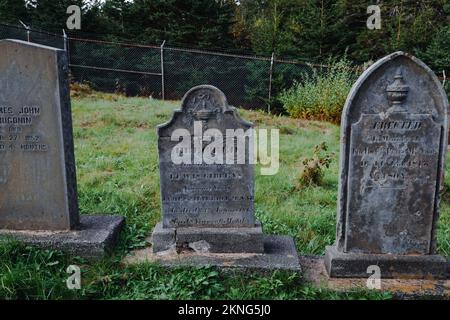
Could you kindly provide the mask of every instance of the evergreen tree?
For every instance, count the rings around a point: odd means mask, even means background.
[[[31,11],[31,26],[34,28],[41,29],[57,33],[60,33],[63,28],[66,28],[66,23],[68,16],[67,12],[67,8],[71,5],[77,5],[83,8],[83,0],[61,0],[57,1],[49,0],[29,0]]]
[[[450,26],[444,26],[436,34],[429,44],[423,52],[418,52],[418,55],[422,57],[428,65],[429,65],[437,72],[445,71],[447,77],[450,77]]]
[[[262,0],[113,0],[0,0],[0,22],[18,25],[20,19],[32,28],[46,30],[59,34],[66,26],[68,5],[76,4],[82,8],[82,29],[79,36],[153,44],[159,44],[164,40],[173,45],[200,47],[211,49],[220,48],[245,50],[261,55],[269,56],[273,53],[278,57],[285,57],[314,62],[326,62],[329,56],[342,56],[346,53],[351,60],[359,64],[369,60],[374,60],[394,51],[401,50],[412,53],[439,69],[447,68],[450,18],[450,4],[448,0],[430,0],[424,1],[402,0]],[[369,4],[378,4],[381,8],[381,30],[369,30],[365,24],[369,16],[366,11]]]
[[[24,21],[22,22],[27,22],[29,17],[28,12],[26,5],[27,5],[27,0],[0,0],[0,23],[4,23],[8,24],[15,25],[19,24],[19,20]]]

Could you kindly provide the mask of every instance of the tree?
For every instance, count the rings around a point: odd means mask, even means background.
[[[71,5],[77,5],[83,8],[83,0],[61,0],[57,1],[47,0],[29,0],[30,15],[31,19],[31,23],[30,23],[32,27],[49,31],[60,33],[63,28],[66,28],[66,23],[68,16],[67,12],[67,8]]]
[[[381,8],[382,25],[380,30],[368,30],[365,26],[365,20],[369,16],[365,14],[364,4],[351,2],[346,3],[346,13],[359,12],[364,15],[354,15],[348,14],[347,19],[352,23],[353,27],[346,30],[353,31],[354,44],[349,46],[349,56],[355,61],[359,63],[370,60],[375,60],[389,53],[400,50],[420,55],[419,57],[442,26],[448,24],[448,9],[445,9],[447,0],[418,1],[397,0],[386,0],[378,2]]]
[[[28,1],[24,0],[0,0],[0,22],[15,25],[19,23],[19,20],[24,21],[28,21],[29,17],[29,13],[26,6]]]
[[[417,52],[425,61],[429,65],[437,72],[445,71],[446,75],[450,77],[450,26],[445,26],[440,29],[432,39],[430,43],[423,52]]]
[[[210,47],[225,47],[233,45],[232,35],[230,30],[233,20],[235,2],[230,0],[215,1],[205,0],[136,0],[132,2],[121,0],[108,0],[102,7],[103,16],[110,22],[109,32],[119,37],[125,37],[141,43],[160,43],[164,40],[173,43],[185,44],[193,46]]]

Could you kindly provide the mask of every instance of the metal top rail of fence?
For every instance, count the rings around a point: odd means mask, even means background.
[[[63,30],[60,35],[26,28],[0,24],[0,39],[14,38],[46,45],[67,50],[72,81],[89,84],[94,90],[121,93],[130,96],[146,96],[158,99],[179,100],[193,86],[203,84],[215,85],[223,91],[232,105],[250,108],[262,108],[271,111],[273,98],[286,89],[290,88],[294,82],[300,82],[315,72],[326,69],[326,65],[316,64],[293,60],[279,59],[274,56],[268,57],[200,49],[166,46],[165,41],[160,45],[150,45],[89,39],[67,35]],[[441,80],[448,85],[450,79],[444,74]],[[362,72],[359,67],[357,72]]]

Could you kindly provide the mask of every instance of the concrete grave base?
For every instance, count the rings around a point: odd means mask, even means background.
[[[371,265],[376,265],[380,267],[381,273],[381,278],[387,279],[392,278],[434,279],[445,279],[448,277],[449,263],[444,257],[437,255],[404,255],[382,254],[367,254],[343,253],[337,250],[335,246],[328,246],[326,249],[324,263],[329,276],[335,278],[368,278],[367,268]]]
[[[397,278],[393,279],[381,278],[380,284],[380,288],[375,288],[369,289],[367,285],[369,274],[362,278],[335,278],[329,277],[325,265],[323,256],[300,256],[300,262],[303,273],[303,280],[308,283],[316,287],[344,292],[357,289],[362,290],[369,290],[385,292],[390,292],[395,299],[416,299],[420,298],[433,299],[450,299],[450,279],[415,279]]]
[[[134,264],[146,262],[154,262],[162,265],[171,267],[184,266],[215,266],[224,269],[239,269],[265,272],[277,269],[301,272],[299,260],[294,242],[291,237],[285,236],[263,235],[264,253],[216,253],[188,250],[177,251],[174,246],[168,250],[155,253],[151,247],[134,251],[124,258],[124,264]]]
[[[16,231],[0,229],[0,235],[1,239],[6,239],[13,238],[33,246],[44,249],[52,249],[61,250],[70,254],[83,257],[90,260],[97,260],[102,258],[116,243],[119,234],[124,224],[124,217],[115,215],[80,215],[80,223],[76,229],[68,231]]]
[[[155,227],[150,240],[154,254],[155,253],[168,250],[174,247],[178,249],[191,249],[198,252],[221,253],[264,253],[264,234],[263,234],[261,225],[258,221],[255,227],[238,227],[211,228],[191,227],[163,228],[161,221]]]

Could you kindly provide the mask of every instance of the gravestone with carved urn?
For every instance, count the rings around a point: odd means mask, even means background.
[[[68,65],[66,52],[53,48],[16,40],[1,40],[0,45],[0,234],[17,237],[24,241],[41,247],[61,249],[90,258],[98,258],[112,246],[123,222],[123,218],[119,216],[91,215],[80,216],[78,210],[76,176],[68,76]]]
[[[298,259],[292,238],[280,236],[268,236],[263,234],[261,225],[254,217],[254,132],[252,124],[240,118],[235,108],[228,106],[226,96],[218,89],[209,85],[195,87],[187,92],[182,101],[180,110],[176,110],[171,120],[157,128],[161,192],[162,221],[156,225],[151,238],[153,253],[164,252],[194,251],[198,253],[229,254],[252,254],[251,258],[245,259],[240,255],[233,263],[206,256],[195,262],[219,265],[238,265],[248,267],[270,268],[275,267],[299,269]]]
[[[382,278],[409,277],[423,278],[428,277],[442,278],[446,276],[447,260],[436,254],[436,232],[439,214],[439,194],[442,181],[447,144],[448,130],[447,116],[448,102],[447,97],[437,77],[425,64],[416,58],[402,52],[396,52],[378,61],[363,73],[351,90],[343,111],[341,127],[341,153],[336,245],[326,248],[325,264],[330,277],[368,277],[367,269],[372,265],[379,266]]]

